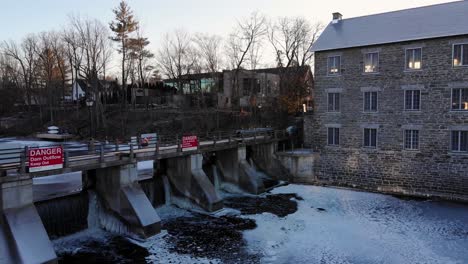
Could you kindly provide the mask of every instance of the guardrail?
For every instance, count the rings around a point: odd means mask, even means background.
[[[67,144],[52,144],[44,146],[27,146],[23,148],[0,149],[0,176],[6,176],[8,170],[16,170],[22,174],[27,172],[29,156],[28,157],[29,149],[35,148],[61,146],[64,150],[63,165],[64,168],[69,168],[72,162],[83,164],[89,161],[95,161],[89,163],[103,163],[110,160],[113,161],[110,157],[123,156],[128,156],[131,163],[140,157],[144,159],[156,158],[162,155],[179,155],[183,152],[182,145],[182,135],[157,135],[157,139],[151,141],[147,144],[141,144],[139,137],[135,145],[131,142],[126,143],[112,142],[90,142],[78,143],[73,145]],[[185,152],[187,154],[200,151],[208,151],[214,148],[219,148],[225,145],[252,143],[283,140],[290,137],[286,130],[261,129],[263,130],[255,130],[222,131],[210,132],[203,134],[190,134],[197,136],[199,144],[197,150]]]

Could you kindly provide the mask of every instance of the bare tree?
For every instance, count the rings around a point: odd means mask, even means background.
[[[171,34],[167,33],[157,54],[158,65],[164,74],[169,78],[177,80],[177,87],[178,93],[182,94],[182,81],[181,83],[182,76],[198,71],[198,55],[193,46],[189,32],[180,29],[175,31]]]
[[[221,52],[222,42],[222,38],[217,35],[212,35],[204,33],[199,33],[194,36],[194,40],[196,48],[200,57],[202,67],[202,71],[215,72],[219,71],[222,63]]]
[[[257,12],[253,12],[250,17],[239,22],[237,28],[230,35],[226,47],[229,63],[234,71],[233,96],[232,100],[238,100],[240,92],[239,89],[239,73],[242,68],[246,68],[245,65],[248,64],[250,69],[255,69],[259,63],[260,55],[259,54],[263,39],[267,33],[267,22],[264,16]]]
[[[92,96],[95,102],[93,108],[97,128],[106,128],[105,121],[103,99],[103,91],[99,90],[100,85],[99,76],[105,75],[105,70],[108,66],[112,53],[111,44],[109,40],[109,30],[99,20],[83,19],[79,17],[70,17],[70,27],[64,34],[68,46],[70,51],[71,61],[74,61],[75,77],[85,79],[90,88],[87,96]]]
[[[300,17],[283,17],[278,19],[269,25],[268,38],[275,51],[277,65],[280,67],[301,66],[310,65],[313,55],[311,48],[313,44],[316,40],[323,27],[319,22],[313,25],[305,19]]]
[[[18,83],[21,83],[20,87],[24,87],[26,98],[26,104],[30,107],[35,99],[33,95],[33,87],[35,76],[37,59],[36,46],[36,37],[33,35],[28,35],[19,45],[13,41],[6,41],[2,43],[2,50],[5,55],[6,56],[13,59],[19,64],[20,72],[20,76],[21,81]]]
[[[258,12],[253,12],[250,17],[239,22],[237,28],[230,35],[227,44],[227,55],[230,61],[231,67],[236,70],[243,68],[245,63],[250,63],[250,68],[258,64],[258,50],[264,37],[267,33],[266,18]]]

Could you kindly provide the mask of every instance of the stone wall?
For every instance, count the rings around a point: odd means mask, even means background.
[[[315,98],[316,110],[314,115],[305,117],[305,144],[320,152],[320,159],[316,162],[315,173],[318,182],[342,186],[348,186],[376,191],[422,196],[439,196],[450,199],[468,200],[468,153],[452,153],[450,149],[451,130],[458,129],[468,130],[468,112],[451,112],[451,92],[453,87],[468,87],[468,67],[452,68],[452,44],[463,42],[468,43],[468,36],[462,36],[384,45],[371,47],[319,52],[315,54]],[[410,72],[405,71],[405,48],[422,47],[422,70]],[[404,111],[404,90],[415,88],[421,90],[421,111]],[[375,51],[380,53],[379,73],[369,74],[363,73],[363,53]],[[374,113],[363,112],[363,92],[368,90],[378,91],[378,110]],[[404,150],[404,129],[419,129],[419,150],[414,151]],[[368,149],[363,147],[363,127],[377,127],[377,149]],[[327,58],[332,55],[341,55],[342,71],[339,76],[327,76]],[[336,113],[327,112],[327,92],[341,92],[340,112]],[[340,146],[327,146],[327,130],[329,126],[340,127]]]

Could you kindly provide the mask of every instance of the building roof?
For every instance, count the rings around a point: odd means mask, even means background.
[[[453,2],[403,10],[341,20],[337,23],[330,23],[312,47],[313,52],[321,51],[373,45],[415,40],[462,35],[468,34],[468,1]]]

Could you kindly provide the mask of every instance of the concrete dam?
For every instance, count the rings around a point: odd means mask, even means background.
[[[291,177],[288,169],[283,166],[277,153],[278,143],[289,140],[285,134],[279,136],[276,132],[237,140],[231,137],[224,139],[219,138],[208,141],[201,141],[198,150],[183,152],[179,143],[174,146],[154,146],[153,148],[141,149],[102,151],[94,155],[71,157],[65,156],[65,167],[59,171],[28,173],[22,162],[1,167],[2,173],[0,180],[1,221],[0,236],[0,263],[55,263],[57,259],[50,239],[71,234],[92,226],[142,239],[147,238],[159,233],[161,229],[161,220],[154,209],[160,205],[173,203],[180,200],[188,202],[200,210],[211,212],[217,211],[223,208],[223,201],[218,191],[226,185],[234,186],[241,191],[256,195],[275,185],[281,180],[288,181]],[[33,178],[81,170],[81,188],[76,192],[49,200],[35,201],[33,195]],[[138,177],[137,161],[153,161],[153,175],[144,179]],[[279,178],[265,175],[281,175]]]

